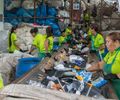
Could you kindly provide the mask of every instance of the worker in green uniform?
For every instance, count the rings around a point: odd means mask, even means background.
[[[73,25],[69,24],[65,31],[66,37],[66,41],[69,42],[71,41],[72,37],[72,26]]]
[[[52,31],[52,29],[53,28],[49,27],[46,29],[47,37],[45,41],[45,44],[46,56],[50,56],[50,52],[51,54],[53,50],[53,45],[54,39]]]
[[[90,24],[90,17],[91,17],[89,12],[87,8],[83,13],[83,19],[86,27],[88,27]]]
[[[87,33],[90,38],[92,35],[92,31],[91,27],[89,27]]]
[[[94,65],[88,68],[87,71],[92,71],[101,70],[101,68],[104,72],[105,76],[105,78],[107,77],[110,81],[115,91],[115,92],[119,99],[120,100],[120,33],[114,32],[113,32],[109,34],[108,35],[106,38],[106,45],[109,51],[102,61],[97,63],[97,64]],[[108,77],[109,75],[109,79]]]
[[[29,52],[30,55],[37,47],[38,51],[38,57],[42,58],[41,59],[45,57],[45,49],[44,44],[46,37],[46,36],[39,33],[38,32],[38,28],[34,28],[30,30],[31,35],[34,37],[31,48]]]
[[[60,46],[66,42],[66,38],[65,29],[62,33],[62,34],[59,38],[59,46]]]
[[[12,27],[8,37],[8,49],[9,53],[14,53],[15,50],[18,50],[22,52],[22,48],[21,50],[19,46],[16,42],[17,41],[17,37],[16,32],[17,26],[13,26],[15,27]]]
[[[39,47],[39,57],[41,58],[45,58],[46,56],[46,55],[45,42],[47,37],[46,32],[45,34],[41,34],[41,37]]]
[[[96,55],[100,58],[98,59],[102,60],[106,54],[105,49],[105,43],[104,45],[105,42],[103,36],[99,33],[98,26],[96,24],[92,24],[94,25],[91,25],[91,34],[92,32],[91,39],[91,50],[96,52]]]

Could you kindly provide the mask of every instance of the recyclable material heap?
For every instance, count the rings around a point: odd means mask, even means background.
[[[50,26],[52,27],[54,36],[59,36],[61,35],[60,28],[57,21],[55,17],[57,17],[57,14],[58,12],[56,8],[51,6],[47,6],[49,5],[44,3],[39,3],[37,4],[35,9],[36,11],[36,17],[40,17],[38,19],[37,18],[35,23],[34,20],[34,0],[28,1],[27,0],[21,1],[20,0],[16,1],[8,0],[4,0],[4,4],[6,4],[4,14],[5,18],[5,22],[11,23],[13,25],[17,25],[22,23],[20,22],[30,23],[34,23],[39,25],[43,25]],[[41,18],[43,17],[49,17],[47,18]]]

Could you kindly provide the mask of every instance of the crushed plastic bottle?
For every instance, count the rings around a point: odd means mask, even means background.
[[[99,88],[106,84],[107,83],[107,79],[106,81],[103,77],[99,77],[99,78],[93,81],[92,80],[92,84],[96,87]]]
[[[92,76],[92,72],[87,72],[84,70],[80,71],[75,74],[78,75],[82,77],[83,77],[84,81],[85,82],[86,82],[90,81]]]
[[[77,80],[78,78],[81,84],[76,92],[76,94],[81,95],[82,90],[83,92],[84,86],[84,81],[82,77],[80,76],[76,76],[77,78]]]
[[[42,88],[46,87],[42,84],[40,83],[42,82],[38,82],[33,80],[29,80],[28,83],[29,85],[33,86],[37,86]]]

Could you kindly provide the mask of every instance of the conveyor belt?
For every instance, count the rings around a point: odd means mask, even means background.
[[[37,65],[37,66],[33,68],[28,72],[19,78],[14,81],[13,83],[16,83],[18,84],[21,83],[19,84],[26,83],[27,80],[29,80],[34,77],[34,79],[36,75],[40,74],[44,74],[44,70],[43,72],[44,66],[46,66],[46,62],[48,62],[50,60],[54,59],[54,57],[60,53],[62,49],[63,51],[64,48],[68,48],[68,45],[64,45],[60,48],[59,49],[58,51],[53,53],[51,58],[47,58],[49,57],[45,58],[42,62],[41,60],[41,63]]]

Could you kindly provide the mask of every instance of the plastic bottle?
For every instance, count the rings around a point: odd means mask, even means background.
[[[76,76],[76,77],[80,82],[81,84],[76,92],[76,94],[81,95],[82,90],[83,92],[84,86],[84,82],[82,77],[80,76]]]
[[[100,77],[99,78],[92,82],[92,83],[95,87],[99,88],[107,83],[107,80],[104,80],[104,78]]]

